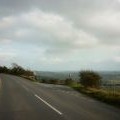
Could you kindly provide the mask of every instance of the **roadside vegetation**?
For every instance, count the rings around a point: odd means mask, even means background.
[[[103,102],[108,103],[115,106],[120,108],[120,93],[113,90],[112,92],[112,90],[110,91],[106,90],[101,87],[101,79],[102,79],[100,75],[97,73],[93,71],[81,71],[79,75],[80,76],[80,80],[79,84],[75,85],[74,87],[74,85],[71,87],[78,91],[84,94],[94,98]]]
[[[33,71],[26,69],[25,69],[19,65],[15,63],[13,63],[11,68],[9,68],[5,66],[0,66],[0,73],[3,73],[15,75],[22,77],[23,77],[32,81],[35,81],[35,76]]]
[[[91,71],[81,71],[79,75],[80,79],[81,86],[82,84],[84,88],[99,88],[101,83],[101,77],[98,73]]]

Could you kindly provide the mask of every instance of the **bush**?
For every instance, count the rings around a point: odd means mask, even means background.
[[[59,80],[54,79],[50,79],[52,80],[49,80],[49,84],[59,84]]]
[[[35,78],[34,72],[30,70],[27,70],[20,66],[15,63],[13,63],[12,66],[12,68],[8,68],[4,66],[0,66],[0,73],[3,73],[17,75],[23,77],[29,78],[30,80],[34,80]]]
[[[72,85],[73,84],[73,80],[71,78],[67,78],[65,81],[65,85]]]
[[[99,74],[93,71],[81,71],[80,74],[80,83],[86,88],[90,87],[93,88],[99,88],[100,86],[100,82],[101,78]]]

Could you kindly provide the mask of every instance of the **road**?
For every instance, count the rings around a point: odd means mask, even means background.
[[[22,78],[15,76],[3,74],[0,74],[0,120],[120,120],[120,110],[109,105],[102,103],[91,98],[85,96],[75,91],[68,87],[57,85],[51,85],[32,82],[23,78]]]

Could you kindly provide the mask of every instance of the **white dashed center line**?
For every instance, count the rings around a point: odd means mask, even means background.
[[[40,100],[45,104],[48,106],[60,115],[62,115],[62,113],[54,107],[41,98],[37,95],[35,93],[35,97],[36,97]]]

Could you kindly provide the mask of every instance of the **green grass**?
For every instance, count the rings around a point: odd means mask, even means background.
[[[120,85],[119,87],[117,86],[113,86],[111,87],[102,87],[102,89],[108,92],[111,92],[120,93]]]
[[[84,94],[88,96],[96,99],[101,101],[115,106],[119,108],[120,108],[120,92],[114,92],[110,91],[112,92],[109,91],[109,92],[103,89],[88,88],[86,89],[79,84],[74,84],[69,87],[71,87],[76,90],[83,94]]]

